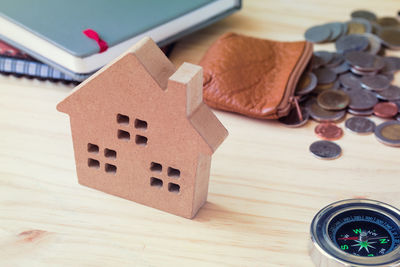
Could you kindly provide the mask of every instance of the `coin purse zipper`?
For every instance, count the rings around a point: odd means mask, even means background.
[[[276,113],[278,117],[282,117],[287,115],[293,106],[295,106],[298,114],[299,118],[303,119],[302,118],[301,110],[298,103],[298,98],[294,96],[295,89],[300,77],[303,73],[312,56],[313,50],[313,46],[311,42],[306,42],[303,52],[299,60],[294,68],[292,73],[288,80],[284,94],[281,101],[276,109]]]

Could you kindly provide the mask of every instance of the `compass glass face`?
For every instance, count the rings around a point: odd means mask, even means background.
[[[328,225],[328,234],[333,243],[340,249],[345,252],[356,256],[371,257],[381,256],[389,253],[400,245],[400,230],[398,225],[391,219],[383,214],[370,210],[362,210],[358,209],[344,212],[334,217]]]

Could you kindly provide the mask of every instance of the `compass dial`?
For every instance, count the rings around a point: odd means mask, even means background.
[[[316,214],[311,224],[311,239],[310,254],[314,263],[318,266],[348,267],[381,266],[389,267],[400,266],[400,210],[379,201],[363,199],[349,199],[330,204]]]
[[[368,210],[352,210],[340,214],[332,220],[328,227],[328,235],[335,245],[343,251],[357,256],[370,257],[381,256],[391,252],[400,244],[400,230],[398,225],[388,217],[382,214],[377,214],[376,212]]]

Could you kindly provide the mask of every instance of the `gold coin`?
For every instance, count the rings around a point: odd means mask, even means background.
[[[318,95],[317,100],[318,105],[327,110],[342,110],[346,108],[350,102],[350,98],[349,97],[345,92],[338,90],[326,90]]]
[[[362,34],[366,32],[366,30],[365,26],[361,23],[355,22],[356,21],[351,21],[349,22],[348,23],[348,31],[347,33],[348,35],[353,34]]]
[[[299,90],[301,90],[309,86],[311,81],[311,78],[307,75],[302,75],[298,83],[297,88]]]
[[[400,30],[398,29],[384,29],[379,32],[379,36],[383,42],[385,44],[390,48],[394,49],[395,48],[399,48],[400,46]]]
[[[400,125],[398,124],[394,124],[387,126],[383,128],[381,132],[382,136],[390,140],[396,141],[400,141]]]
[[[388,27],[397,26],[399,24],[398,20],[394,17],[382,17],[378,19],[377,22],[380,26],[384,27]]]

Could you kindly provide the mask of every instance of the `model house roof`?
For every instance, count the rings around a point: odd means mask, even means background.
[[[202,68],[193,64],[185,63],[180,66],[177,70],[174,66],[154,42],[149,38],[144,38],[129,50],[125,53],[101,69],[85,81],[76,87],[73,92],[57,105],[57,109],[62,112],[75,116],[74,110],[81,105],[86,105],[88,100],[81,94],[89,84],[98,79],[113,79],[110,69],[115,63],[118,67],[117,70],[120,73],[125,71],[127,76],[136,70],[131,70],[127,71],[124,62],[134,59],[137,60],[150,76],[152,80],[156,83],[161,90],[166,90],[170,89],[179,90],[186,94],[186,116],[195,130],[196,130],[210,149],[210,153],[214,152],[227,136],[227,131],[212,112],[209,107],[202,102]],[[101,94],[96,94],[92,97],[105,97]],[[110,88],[110,90],[118,90],[118,88]],[[116,63],[122,62],[122,64],[116,64]]]

